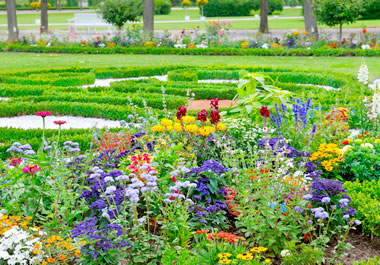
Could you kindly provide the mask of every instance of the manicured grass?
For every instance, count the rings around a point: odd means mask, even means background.
[[[116,66],[114,67],[129,66],[168,65],[177,64],[200,65],[220,64],[235,65],[248,65],[275,66],[288,68],[311,69],[329,72],[341,72],[356,75],[363,59],[356,57],[336,57],[332,58],[328,57],[269,57],[247,56],[190,56],[168,55],[102,55],[60,54],[40,54],[18,53],[0,53],[0,61],[5,63],[0,64],[0,71],[29,69],[33,69],[59,67],[82,66],[96,67],[97,66]],[[377,58],[366,58],[364,59],[368,66],[370,74],[370,79],[380,78],[380,60]]]

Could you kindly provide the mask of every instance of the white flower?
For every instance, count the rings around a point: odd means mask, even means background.
[[[176,44],[175,43],[174,48],[185,48],[188,46],[185,44]]]
[[[263,44],[261,48],[265,49],[269,49],[269,45],[266,43],[264,44]]]
[[[291,254],[291,252],[289,250],[285,249],[283,250],[282,250],[280,254],[281,254],[282,257],[290,256]]]
[[[359,70],[358,77],[358,81],[366,85],[367,83],[368,85],[368,77],[369,73],[367,65],[363,62],[363,63],[360,68]]]
[[[348,145],[344,146],[341,150],[341,153],[344,154],[345,154],[354,147],[350,146],[352,145]]]
[[[208,46],[204,44],[197,44],[196,47],[199,48],[208,48]]]
[[[375,147],[371,144],[369,143],[363,143],[365,144],[361,144],[362,149],[363,148],[367,148],[372,149]]]
[[[109,176],[107,177],[105,177],[104,182],[106,183],[110,182],[114,182],[114,181],[113,177]]]
[[[105,193],[108,194],[112,194],[115,190],[116,192],[116,187],[114,186],[109,186],[108,188],[107,186]]]
[[[380,86],[378,86],[378,87],[375,91],[372,102],[371,114],[375,120],[379,115],[380,117]]]
[[[360,47],[364,50],[372,48],[369,46],[371,45],[366,45],[364,44]]]

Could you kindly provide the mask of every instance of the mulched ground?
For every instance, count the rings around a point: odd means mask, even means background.
[[[210,101],[211,100],[190,100],[189,103],[189,110],[199,110],[206,109],[206,110],[211,108]],[[232,100],[219,100],[219,108],[226,108],[230,107],[233,102]]]

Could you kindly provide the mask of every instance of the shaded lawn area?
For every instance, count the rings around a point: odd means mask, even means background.
[[[190,65],[205,65],[216,64],[239,65],[252,65],[304,69],[310,69],[322,71],[347,73],[357,75],[360,66],[363,61],[367,63],[369,70],[371,80],[380,78],[380,59],[377,57],[368,57],[364,58],[358,57],[278,57],[270,56],[266,57],[252,56],[192,56],[170,55],[122,55],[118,54],[112,55],[95,55],[73,54],[44,54],[22,53],[0,53],[0,71],[31,69],[35,69],[78,66],[87,67],[113,66],[117,67],[128,66],[142,66],[167,65],[183,64]]]

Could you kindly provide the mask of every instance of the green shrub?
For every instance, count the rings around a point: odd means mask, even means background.
[[[247,0],[238,0],[240,1],[232,0],[211,0],[204,8],[204,14],[206,17],[227,16],[249,16],[251,10],[258,10],[259,6],[257,1]]]
[[[143,6],[142,5],[142,1],[138,0],[106,0],[103,4],[99,5],[99,12],[104,20],[120,29],[124,26],[123,25],[129,21],[131,22],[138,21],[138,19],[141,15]]]
[[[363,227],[363,232],[367,234],[373,235],[380,236],[380,178],[376,181],[352,182],[345,182],[344,185],[345,189],[347,189],[347,194],[351,197],[351,201],[350,205],[356,210],[357,214],[356,218],[362,221]]]
[[[154,0],[155,10],[154,10],[156,15],[169,15],[171,11],[172,4],[170,0]]]
[[[367,0],[364,5],[364,9],[361,15],[362,15],[362,19],[379,19],[380,17],[380,1],[378,0]]]
[[[171,81],[181,81],[194,82],[198,81],[198,76],[196,72],[195,71],[187,70],[176,70],[172,71],[169,71],[168,74],[168,80]]]

